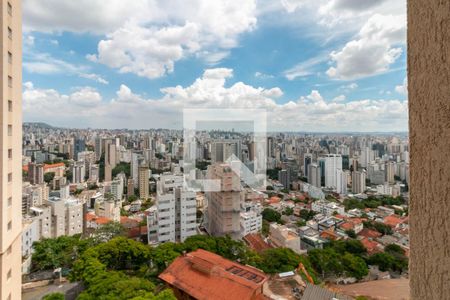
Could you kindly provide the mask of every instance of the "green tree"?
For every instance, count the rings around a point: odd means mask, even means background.
[[[265,208],[262,213],[262,215],[263,219],[271,223],[272,222],[280,222],[281,218],[281,214],[278,212],[270,208]]]
[[[32,257],[32,271],[46,270],[50,270],[61,267],[67,268],[71,268],[75,260],[90,247],[94,244],[91,239],[82,239],[80,235],[76,235],[74,236],[62,236],[55,239],[44,239],[33,244],[34,251]]]
[[[94,240],[96,244],[109,241],[110,240],[116,237],[123,236],[125,236],[125,230],[123,226],[118,222],[110,222],[108,223],[103,225],[97,229],[96,229],[92,235],[93,239]]]
[[[67,179],[67,180],[71,182],[73,179],[73,174],[71,170],[66,170],[65,175],[65,176]]]
[[[130,163],[120,162],[120,163],[116,165],[117,166],[113,168],[112,172],[112,176],[113,178],[117,176],[119,174],[123,172],[128,177],[130,177],[131,173],[131,168]]]
[[[363,224],[365,228],[374,229],[384,235],[391,235],[393,232],[391,227],[383,223],[367,221],[363,223]]]
[[[64,294],[60,293],[56,292],[58,293],[51,293],[46,295],[41,299],[44,300],[64,300],[65,298]]]
[[[293,214],[293,208],[288,207],[287,206],[283,212],[283,215],[290,216]]]
[[[353,255],[349,253],[346,253],[342,258],[342,262],[345,269],[347,275],[353,277],[354,277],[359,280],[366,276],[368,273],[368,268],[364,260],[361,258],[357,256]]]
[[[311,210],[303,209],[301,210],[300,211],[299,215],[303,220],[307,221],[311,220],[316,214],[317,213]]]
[[[54,178],[55,176],[55,172],[47,172],[49,173],[45,173],[44,176],[44,180],[46,183],[50,183]]]
[[[355,239],[357,237],[355,231],[352,229],[348,229],[350,230],[346,230],[345,232],[350,238]]]

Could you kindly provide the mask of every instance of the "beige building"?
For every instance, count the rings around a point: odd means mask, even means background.
[[[240,214],[241,192],[241,184],[239,176],[235,173],[234,173],[229,165],[217,163],[208,167],[207,176],[209,180],[217,180],[219,184],[219,191],[208,192],[206,193],[208,204],[207,213],[208,231],[211,235],[218,236],[230,235],[232,237],[239,238],[240,232]]]
[[[0,299],[21,299],[21,236],[22,224],[21,213],[22,199],[21,195],[22,183],[21,161],[22,129],[22,95],[22,33],[21,10],[21,0],[1,0],[0,12],[1,16],[1,47],[2,51],[1,60],[1,104],[0,108],[1,114],[0,149],[2,149],[0,157],[1,174],[0,181],[1,200],[0,215]]]
[[[298,234],[294,231],[290,229],[283,225],[280,225],[276,223],[272,223],[270,226],[270,232],[269,237],[271,244],[277,247],[291,248],[295,252],[299,254],[303,254],[305,252],[301,250],[300,242],[300,238]]]
[[[139,165],[139,193],[140,199],[145,200],[149,198],[149,173],[150,169],[146,166],[145,165],[141,165],[140,167]]]

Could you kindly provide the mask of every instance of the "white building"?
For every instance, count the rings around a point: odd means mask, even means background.
[[[329,217],[336,213],[339,214],[344,214],[345,212],[345,207],[342,206],[334,202],[330,202],[325,200],[319,200],[314,202],[313,201],[311,209],[316,212],[324,215],[328,217]]]
[[[353,171],[352,178],[352,193],[357,194],[363,193],[366,189],[366,172],[364,171]]]
[[[160,180],[157,183],[156,209],[147,218],[147,223],[149,235],[149,243],[156,244],[167,242],[184,242],[187,237],[195,235],[197,231],[196,213],[197,209],[196,204],[196,192],[187,190],[183,186],[183,175],[174,175],[169,173],[165,173],[160,176]]]
[[[241,237],[248,235],[246,234],[256,233],[260,232],[262,227],[262,213],[261,215],[262,209],[261,204],[257,202],[253,202],[247,201],[249,202],[244,202],[241,208],[242,210],[240,214],[241,233]]]
[[[328,155],[324,157],[325,161],[325,186],[328,187],[336,189],[337,187],[337,170],[342,170],[342,156],[340,155],[332,154],[328,154]]]
[[[81,234],[83,231],[83,204],[79,199],[73,198],[62,199],[58,197],[50,197],[47,203],[51,208],[51,237],[55,238],[64,235],[70,235]]]
[[[343,195],[347,194],[348,179],[349,175],[349,171],[345,170],[342,170],[338,169],[336,178],[337,180],[336,192]]]

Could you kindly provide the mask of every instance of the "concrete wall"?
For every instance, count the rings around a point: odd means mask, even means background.
[[[410,282],[412,299],[449,299],[450,295],[450,0],[408,0],[408,61],[411,167],[411,188],[410,192],[411,200],[410,214],[411,238]]]

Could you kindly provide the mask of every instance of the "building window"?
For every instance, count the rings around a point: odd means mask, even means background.
[[[7,10],[9,15],[12,16],[12,6],[10,2],[8,2],[7,5]]]
[[[13,177],[12,173],[9,173],[8,176],[8,182],[11,182],[12,181],[12,177]]]
[[[10,52],[8,52],[8,63],[11,64],[12,64],[12,53]]]
[[[9,280],[11,278],[12,274],[12,270],[10,268],[7,274],[7,279]]]
[[[7,229],[9,232],[12,228],[12,221],[9,221],[7,225]]]
[[[7,201],[8,208],[9,207],[13,206],[12,205],[12,197],[9,197]]]
[[[9,26],[8,28],[8,35],[9,39],[12,39],[12,30]]]
[[[8,111],[11,112],[12,112],[13,108],[13,105],[12,100],[8,100]]]
[[[12,125],[8,125],[8,136],[12,136]]]
[[[12,159],[12,154],[13,156],[12,152],[13,153],[12,149],[8,149],[8,159]]]
[[[12,246],[9,246],[7,249],[7,253],[9,256],[12,252]]]
[[[12,87],[13,81],[12,77],[10,76],[8,76],[8,86],[11,87]]]

